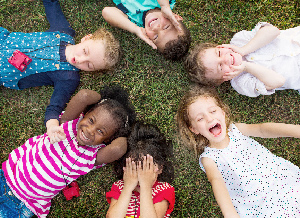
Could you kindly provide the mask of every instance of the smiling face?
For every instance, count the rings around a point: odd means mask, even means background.
[[[69,63],[74,66],[84,71],[94,71],[98,70],[105,69],[106,65],[105,56],[105,41],[101,40],[96,40],[90,39],[91,35],[88,35],[81,40],[81,43],[79,43],[75,45],[68,45],[66,48],[66,58]]]
[[[211,48],[207,49],[203,52],[199,53],[198,58],[200,58],[204,66],[207,70],[205,74],[206,79],[219,80],[220,82],[224,82],[223,77],[225,73],[230,72],[232,71],[230,67],[231,65],[237,66],[241,64],[242,62],[242,57],[239,53],[234,52],[230,49],[226,48],[222,48],[214,47],[216,48]]]
[[[115,121],[109,112],[100,106],[85,115],[83,119],[79,122],[77,132],[77,136],[76,138],[80,146],[81,145],[88,145],[92,146],[101,144],[101,143],[105,142],[111,138],[115,132],[117,127],[114,121]]]
[[[210,142],[210,146],[214,146],[223,143],[225,138],[227,137],[225,113],[216,103],[214,99],[210,97],[200,97],[188,107],[188,114],[191,125],[190,130],[197,135],[199,134],[205,137]]]
[[[163,16],[160,10],[161,9],[155,9],[148,12],[145,18],[145,30],[147,35],[154,43],[157,47],[158,47],[159,51],[163,51],[167,42],[177,39],[180,34],[180,33],[171,22],[171,21]],[[183,20],[181,19],[183,18],[178,15],[174,14],[177,20]]]

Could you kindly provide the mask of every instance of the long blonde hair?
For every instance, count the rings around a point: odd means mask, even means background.
[[[215,89],[209,87],[203,86],[201,87],[197,85],[193,85],[187,92],[183,97],[180,102],[176,117],[177,125],[181,142],[187,147],[195,152],[196,156],[203,152],[205,146],[209,145],[209,141],[203,136],[199,134],[198,135],[194,133],[190,130],[191,124],[188,110],[190,105],[194,103],[198,98],[203,97],[213,98],[218,106],[225,112],[225,117],[226,127],[228,128],[231,122],[231,116],[229,107],[224,103],[220,99]]]

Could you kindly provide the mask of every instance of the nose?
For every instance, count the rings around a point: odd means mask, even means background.
[[[206,119],[208,123],[212,121],[213,119],[212,115],[209,113],[205,115]]]
[[[157,23],[152,26],[152,30],[155,31],[159,30],[161,26],[161,24],[157,22]]]
[[[76,58],[76,62],[79,64],[83,63],[87,61],[87,58],[86,57],[82,55],[83,56],[79,56]]]
[[[91,125],[87,127],[86,130],[89,135],[94,135],[95,129],[95,127]]]
[[[231,65],[231,61],[232,57],[231,57],[230,53],[225,53],[221,54],[221,60],[222,64],[227,65]]]

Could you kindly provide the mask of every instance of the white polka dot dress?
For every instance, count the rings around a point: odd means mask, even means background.
[[[276,217],[280,218],[293,217],[300,217],[300,171],[299,167],[284,159],[273,154],[267,149],[251,138],[243,135],[233,123],[229,131],[230,142],[227,148],[223,149],[219,149],[206,147],[199,160],[201,168],[205,171],[201,161],[201,157],[207,157],[213,159],[216,163],[222,175],[225,182],[234,206],[241,217],[256,217],[263,218]]]

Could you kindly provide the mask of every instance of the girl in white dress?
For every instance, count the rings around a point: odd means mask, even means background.
[[[271,153],[270,151],[248,136],[268,138],[285,137],[293,137],[300,138],[300,125],[296,125],[280,123],[267,123],[257,124],[231,123],[229,109],[219,98],[214,90],[209,88],[192,87],[186,94],[181,101],[177,115],[177,122],[181,138],[186,146],[194,150],[196,154],[200,154],[199,162],[202,170],[206,173],[207,177],[211,184],[216,200],[220,207],[224,217],[300,217],[300,168],[290,162]]]

